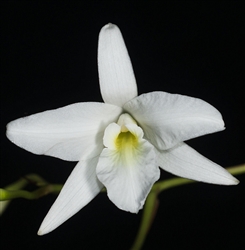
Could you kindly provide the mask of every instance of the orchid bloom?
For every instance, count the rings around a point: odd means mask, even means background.
[[[85,206],[106,186],[109,199],[119,208],[136,214],[142,207],[153,185],[159,178],[160,174],[159,167],[175,175],[203,182],[226,185],[234,185],[239,182],[223,168],[204,157],[182,141],[207,134],[224,130],[224,123],[218,110],[204,101],[196,98],[162,92],[153,92],[137,96],[137,87],[132,65],[123,38],[117,25],[107,24],[100,30],[98,46],[98,65],[101,94],[105,103],[90,102],[73,104],[57,109],[43,112],[12,121],[7,126],[7,137],[15,144],[35,154],[43,154],[69,161],[78,161],[55,202],[49,211],[40,227],[38,234],[43,235],[55,229]]]

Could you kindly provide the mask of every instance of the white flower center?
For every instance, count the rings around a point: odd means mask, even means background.
[[[136,121],[128,114],[125,113],[120,116],[117,123],[115,123],[109,124],[105,131],[104,138],[104,146],[110,149],[115,151],[121,159],[128,161],[132,161],[133,158],[135,158],[135,155],[139,149],[143,136],[143,132],[141,128],[137,125]]]
[[[121,132],[127,132],[129,131],[126,126],[126,125],[135,124],[137,125],[136,121],[128,114],[127,113],[120,115],[120,116],[117,123],[120,127],[121,125]]]

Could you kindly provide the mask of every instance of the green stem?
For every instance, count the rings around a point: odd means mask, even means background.
[[[46,181],[39,176],[35,174],[29,174],[21,178],[17,181],[7,186],[3,189],[0,189],[0,216],[1,216],[8,206],[11,200],[6,193],[7,189],[9,191],[15,191],[17,192],[12,192],[15,193],[16,198],[18,198],[18,196],[19,190],[23,188],[29,184],[29,183],[33,183],[37,186],[41,186],[46,184]]]
[[[3,189],[0,189],[0,215],[6,208],[11,199],[19,198],[32,199],[37,199],[43,196],[51,193],[55,194],[59,193],[63,186],[64,185],[58,184],[50,184],[38,175],[34,174],[29,174],[17,181],[7,186]],[[158,206],[158,194],[164,190],[186,184],[195,183],[194,181],[188,179],[180,178],[171,178],[171,179],[160,181],[154,184],[146,200],[144,207],[141,223],[138,233],[131,250],[140,250],[145,240],[155,216]],[[227,171],[234,175],[245,174],[245,164],[241,164],[233,167],[227,168]],[[33,184],[40,188],[31,192],[24,190],[20,190],[24,187],[29,184]],[[106,192],[105,187],[101,192]]]
[[[133,245],[131,248],[131,250],[140,250],[143,245],[147,234],[150,229],[152,223],[153,223],[159,204],[159,202],[157,198],[158,194],[158,192],[150,192],[146,200],[144,207],[143,214],[141,222],[138,233],[135,240]]]
[[[178,178],[173,178],[166,180],[160,181],[154,184],[149,194],[145,204],[140,226],[135,240],[132,247],[131,246],[131,250],[140,250],[145,240],[156,213],[153,212],[154,208],[156,208],[156,203],[158,194],[163,191],[167,189],[187,184],[196,183],[195,181],[187,179],[176,177]],[[237,175],[245,173],[245,164],[243,164],[233,167],[227,168],[227,171],[234,175]]]
[[[233,175],[237,175],[244,174],[245,172],[245,164],[241,164],[239,165],[227,168],[225,169]]]
[[[0,201],[4,201],[13,199],[17,198],[36,199],[41,197],[50,193],[58,194],[64,185],[60,184],[50,184],[38,175],[34,174],[29,174],[17,181],[7,186],[3,189],[0,189]],[[186,184],[194,183],[194,181],[187,179],[177,177],[166,180],[160,181],[154,184],[150,192],[150,194],[153,192],[159,193],[164,190]],[[234,175],[237,175],[245,173],[245,164],[241,164],[233,167],[227,168],[227,171]],[[24,187],[29,184],[34,184],[40,188],[34,191],[30,192],[25,190],[20,189]],[[102,189],[102,193],[106,191],[105,189]]]
[[[64,186],[60,184],[48,184],[44,186],[43,186],[36,190],[31,192],[30,191],[22,190],[12,190],[0,189],[0,195],[1,201],[9,200],[17,198],[23,198],[31,200],[33,199],[37,199],[41,197],[51,193],[58,194],[62,188]]]

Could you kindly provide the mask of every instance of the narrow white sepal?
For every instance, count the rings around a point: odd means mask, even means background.
[[[71,217],[90,202],[100,191],[103,187],[96,175],[96,165],[98,161],[98,157],[90,159],[78,162],[78,163],[70,175],[56,200],[50,209],[48,213],[42,223],[38,232],[38,235],[43,235],[49,233],[55,229]]]
[[[98,48],[98,66],[100,86],[102,97],[105,103],[110,103],[122,107],[124,103],[128,101],[137,96],[137,86],[131,62],[130,58],[121,33],[119,29],[116,25],[109,23],[102,28],[99,35]]]
[[[122,110],[121,108],[113,105],[93,102],[89,102],[85,103],[77,103],[60,108],[39,113],[12,121],[7,126],[7,130],[6,134],[9,140],[24,149],[36,154],[43,154],[59,158],[70,161],[77,161],[81,159],[81,157],[86,158],[87,156],[92,157],[96,148],[103,148],[102,138],[105,128],[112,122],[117,120]]]
[[[226,170],[217,164],[208,159],[200,154],[192,148],[188,146],[188,145],[184,143],[180,143],[180,144],[175,146],[175,147],[165,151],[158,151],[158,163],[161,168],[173,174],[181,177],[203,182],[215,184],[226,185],[235,185],[240,182],[234,177]]]
[[[220,131],[224,129],[224,123],[221,115],[219,111],[211,105],[201,99],[175,94],[171,94],[164,92],[153,92],[141,95],[126,103],[123,108],[135,118],[144,131],[145,137],[156,147],[161,150],[163,150],[171,148],[180,142],[203,135]]]

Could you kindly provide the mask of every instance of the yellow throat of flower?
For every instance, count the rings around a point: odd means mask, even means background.
[[[121,131],[121,132],[117,137],[115,140],[115,145],[117,150],[122,152],[123,151],[128,150],[132,150],[136,148],[137,148],[138,144],[138,137],[133,134],[129,131]]]
[[[136,159],[135,156],[139,150],[139,146],[141,138],[141,137],[137,130],[139,129],[136,122],[130,115],[126,114],[122,114],[119,118],[117,124],[119,126],[120,130],[118,130],[119,133],[115,136],[114,141],[114,147],[122,160],[126,163],[131,163]]]
[[[130,115],[125,113],[120,116],[117,123],[112,123],[106,128],[103,140],[104,144],[109,150],[113,150],[116,158],[121,160],[126,163],[132,162],[132,160],[136,160],[137,157],[134,156],[138,155],[141,151],[141,146],[143,137],[143,133],[142,129],[138,126],[136,122]]]

